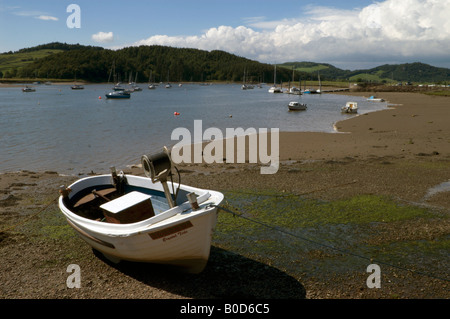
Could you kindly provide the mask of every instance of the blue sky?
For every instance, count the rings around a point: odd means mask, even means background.
[[[40,1],[24,0],[0,0],[0,52],[14,51],[24,48],[55,41],[99,46],[115,49],[127,46],[160,44],[181,47],[190,47],[208,50],[218,49],[266,63],[279,63],[289,61],[309,61],[329,63],[342,68],[353,69],[377,66],[383,64],[412,62],[419,61],[437,66],[450,67],[450,24],[447,20],[450,15],[450,0],[387,0],[383,1],[361,0],[332,1],[290,0],[277,1],[259,0],[190,0],[125,1],[109,0],[44,0]],[[72,2],[81,8],[81,28],[68,28],[66,22],[71,13],[65,11]]]

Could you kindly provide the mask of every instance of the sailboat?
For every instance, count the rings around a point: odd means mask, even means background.
[[[173,86],[170,84],[169,77],[169,72],[168,70],[167,81],[167,85],[166,83],[165,88],[170,88]]]
[[[276,64],[274,67],[274,85],[267,91],[270,93],[282,93],[282,91],[280,87],[279,89],[276,85]]]
[[[129,99],[130,97],[130,92],[126,92],[125,89],[120,86],[121,85],[120,78],[119,80],[113,88],[113,92],[110,92],[105,95],[107,99]],[[108,80],[108,84],[112,73],[115,81],[116,76],[115,71],[115,62],[113,62],[113,63],[110,74]]]
[[[152,76],[152,70],[151,70],[149,78],[149,82],[148,89],[156,89],[156,85],[154,83],[153,85]]]
[[[246,83],[246,71],[244,68],[244,82],[241,88],[244,90],[251,89],[255,88],[253,87],[255,86]]]
[[[299,95],[301,95],[301,91],[300,89],[295,87],[294,85],[291,89],[290,87],[289,93]],[[294,66],[292,70],[293,72],[292,77],[292,81],[294,84]],[[299,86],[301,86],[300,81],[299,82]]]
[[[135,78],[134,82],[132,82],[130,83],[132,87],[132,90],[133,92],[142,91],[142,87],[141,89],[137,84],[137,79],[138,73],[136,72]]]
[[[304,94],[321,94],[321,84],[320,75],[318,72],[319,88],[320,89],[312,89],[304,90]]]
[[[317,94],[321,94],[321,83],[320,74],[318,70],[318,77],[319,85],[319,89],[317,90],[316,91]]]
[[[75,83],[72,87],[71,85],[71,89],[74,90],[80,90],[84,89],[84,86],[82,85],[76,84],[77,83],[76,76],[75,74],[75,81],[74,81]]]

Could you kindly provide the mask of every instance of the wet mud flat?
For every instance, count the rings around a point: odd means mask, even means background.
[[[209,262],[204,272],[195,276],[178,273],[163,266],[131,263],[111,264],[92,252],[91,248],[68,226],[56,204],[59,185],[72,183],[80,176],[61,176],[54,172],[22,172],[0,174],[0,223],[2,231],[0,235],[1,276],[0,298],[13,299],[30,298],[61,299],[70,298],[171,299],[198,298],[205,299],[228,298],[292,299],[349,298],[393,298],[420,299],[449,297],[448,254],[450,244],[449,195],[445,189],[430,195],[428,190],[448,180],[449,157],[373,157],[369,159],[302,161],[290,161],[282,164],[278,173],[270,177],[261,175],[258,165],[245,164],[209,165],[186,165],[181,167],[183,184],[222,191],[225,195],[224,210],[220,211]],[[69,275],[66,268],[72,264],[79,264],[82,276],[80,289],[68,289],[66,281]],[[380,265],[381,288],[369,288],[367,267],[372,264]],[[127,173],[142,174],[140,168],[133,168]],[[243,217],[234,216],[231,211]]]

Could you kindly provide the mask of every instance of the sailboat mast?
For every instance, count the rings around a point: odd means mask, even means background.
[[[274,72],[274,86],[276,86],[276,65],[275,63]]]
[[[321,91],[321,83],[320,74],[318,70],[318,74],[319,88],[319,94]]]

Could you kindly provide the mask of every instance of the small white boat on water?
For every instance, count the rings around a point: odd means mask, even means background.
[[[376,98],[375,96],[372,96],[368,98],[367,101],[378,102],[384,102],[384,99],[380,98]]]
[[[321,92],[320,90],[314,89],[308,89],[304,91],[303,94],[320,94]]]
[[[241,87],[242,90],[254,89],[254,86],[252,85],[247,84],[243,84]]]
[[[35,92],[36,90],[34,88],[26,86],[25,88],[22,88],[22,92]]]
[[[117,83],[113,88],[114,91],[123,91],[124,89],[121,85],[121,83]]]
[[[142,156],[142,164],[146,177],[118,174],[113,167],[110,174],[82,178],[66,188],[63,186],[60,191],[59,206],[69,225],[73,227],[83,240],[111,261],[116,263],[122,260],[170,265],[190,273],[198,273],[203,270],[209,258],[212,236],[217,220],[218,207],[225,197],[220,192],[192,187],[170,181],[172,165],[169,152],[167,148],[159,154]]]
[[[341,112],[344,113],[357,113],[358,109],[357,103],[355,102],[347,102],[346,105],[341,108]]]
[[[282,92],[281,88],[274,86],[273,86],[267,91],[270,93],[282,93]]]
[[[295,87],[293,87],[289,89],[289,93],[291,94],[300,95],[302,94],[300,89]]]
[[[303,103],[300,103],[296,101],[291,101],[288,105],[288,107],[290,111],[305,110],[307,109],[307,105]]]

